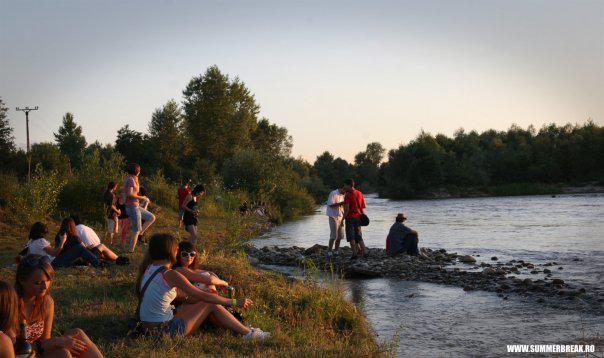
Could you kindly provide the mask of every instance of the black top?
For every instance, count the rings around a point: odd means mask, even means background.
[[[118,215],[117,214],[112,208],[112,206],[116,205],[117,200],[116,199],[116,195],[112,192],[107,190],[104,194],[103,199],[104,203],[107,207],[107,218],[110,219],[114,219]]]
[[[119,200],[116,205],[116,208],[122,213],[117,217],[120,219],[125,219],[129,218],[128,214],[126,213],[126,209],[124,204],[119,204]]]
[[[81,239],[77,236],[75,236],[67,235],[67,238],[62,249],[59,254],[60,255],[66,252],[73,247],[77,245],[82,243]],[[62,233],[58,233],[55,237],[55,242],[57,247],[60,243],[60,239],[62,235]]]

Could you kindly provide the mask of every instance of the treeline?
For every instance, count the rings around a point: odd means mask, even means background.
[[[384,148],[378,143],[370,143],[364,151],[357,154],[353,164],[326,152],[318,156],[313,166],[327,187],[334,188],[343,178],[354,177],[363,191],[377,191],[381,197],[400,199],[432,197],[435,192],[444,192],[451,195],[493,194],[498,195],[546,193],[563,185],[593,182],[604,184],[604,128],[588,120],[586,124],[558,126],[552,123],[537,130],[530,125],[526,130],[514,125],[506,131],[489,130],[482,133],[460,129],[451,137],[440,134],[434,136],[423,131],[411,142],[389,151],[386,161],[382,163]]]
[[[57,177],[62,186],[58,198],[59,209],[69,209],[73,201],[88,201],[87,205],[97,205],[95,201],[103,190],[103,181],[120,179],[126,162],[137,162],[143,167],[143,184],[160,188],[175,188],[180,181],[190,179],[213,188],[237,193],[240,200],[258,200],[269,203],[273,217],[277,222],[311,211],[316,199],[323,198],[327,190],[311,165],[303,160],[291,157],[292,139],[286,128],[275,125],[266,118],[258,118],[259,107],[252,93],[239,78],[231,78],[212,65],[203,75],[193,77],[185,87],[181,105],[172,99],[152,113],[146,134],[135,130],[126,125],[119,129],[114,144],[87,143],[83,130],[72,113],[65,114],[61,125],[54,134],[54,142],[33,144],[30,151],[32,168],[36,168],[36,180],[40,180],[39,176]],[[0,98],[0,161],[4,180],[14,182],[16,177],[22,182],[27,172],[27,157],[24,151],[16,148],[7,116],[7,108]],[[6,188],[0,191],[0,203],[12,200]],[[151,192],[151,197],[168,194]],[[175,198],[174,191],[166,201]]]
[[[512,194],[532,194],[536,184],[579,184],[589,182],[604,182],[604,128],[589,121],[581,125],[547,125],[538,130],[531,126],[526,129],[514,125],[506,131],[489,130],[479,134],[475,130],[468,133],[461,129],[451,138],[441,134],[435,136],[422,132],[413,141],[389,152],[387,161],[380,167],[378,188],[381,196],[392,198],[410,198],[426,196],[430,191],[441,188],[454,192],[466,188],[475,188],[488,193],[493,187],[503,187],[514,188]]]

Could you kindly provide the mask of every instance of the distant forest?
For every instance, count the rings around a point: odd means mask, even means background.
[[[346,178],[354,178],[360,189],[366,192],[377,192],[384,197],[401,199],[429,197],[432,192],[440,190],[458,193],[473,189],[488,193],[490,188],[512,186],[514,190],[493,192],[501,194],[532,194],[537,184],[547,186],[604,182],[604,128],[591,121],[578,125],[548,125],[537,130],[531,126],[526,129],[513,125],[506,131],[489,130],[481,133],[460,129],[451,137],[422,132],[412,141],[388,152],[379,142],[370,143],[349,162],[328,152],[321,153],[313,163],[291,156],[293,141],[286,128],[270,123],[269,119],[258,117],[259,107],[252,93],[239,78],[231,78],[213,65],[201,75],[193,77],[183,90],[181,103],[171,100],[152,112],[146,133],[138,131],[126,125],[118,130],[115,143],[103,145],[97,142],[88,143],[74,113],[66,113],[53,141],[33,144],[31,148],[32,168],[48,173],[52,172],[71,182],[80,174],[93,169],[86,163],[95,162],[98,167],[109,166],[105,174],[109,178],[117,175],[124,163],[133,161],[141,164],[144,176],[153,179],[164,178],[171,184],[188,178],[228,190],[244,192],[250,199],[267,201],[276,207],[280,217],[286,219],[307,212],[314,202],[323,202],[328,192]],[[27,174],[27,157],[25,152],[15,147],[13,133],[7,117],[8,108],[0,97],[0,174],[4,180],[23,180]],[[0,191],[0,205],[8,201],[9,194]]]
[[[604,184],[604,127],[596,125],[592,120],[580,125],[547,125],[538,130],[531,126],[525,130],[513,124],[507,131],[489,130],[481,133],[460,129],[451,137],[440,134],[434,136],[423,131],[412,141],[388,152],[386,161],[382,163],[383,148],[377,143],[370,144],[365,152],[359,153],[353,165],[326,152],[315,160],[314,166],[325,183],[332,187],[343,177],[356,177],[367,189],[378,192],[380,196],[397,199],[430,197],[431,193],[438,190],[461,194],[473,189],[486,194],[537,194],[542,190],[549,191],[559,185],[582,185],[588,183]]]

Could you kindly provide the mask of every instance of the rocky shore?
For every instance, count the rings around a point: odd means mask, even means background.
[[[306,267],[316,267],[321,270],[336,273],[346,278],[367,278],[386,277],[459,286],[466,291],[480,290],[494,292],[505,301],[512,294],[536,300],[537,302],[572,309],[585,309],[600,315],[604,314],[604,299],[597,288],[585,287],[554,277],[554,273],[561,268],[554,262],[538,265],[520,260],[513,260],[503,263],[496,257],[491,257],[489,261],[478,264],[474,256],[449,253],[443,249],[437,250],[425,249],[426,257],[412,257],[404,254],[393,258],[387,256],[384,249],[370,248],[368,257],[350,260],[350,247],[342,248],[339,257],[328,259],[326,255],[327,246],[315,245],[309,249],[295,246],[284,248],[269,246],[260,249],[253,247],[248,248],[248,254],[252,262],[272,265]]]

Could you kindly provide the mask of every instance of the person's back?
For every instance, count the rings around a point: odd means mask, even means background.
[[[82,242],[85,247],[89,248],[93,248],[101,244],[100,239],[96,233],[93,229],[87,226],[82,224],[77,224],[76,228],[78,235]]]
[[[391,227],[387,236],[386,249],[387,256],[395,256],[401,253],[406,253],[412,255],[419,255],[418,246],[418,235],[416,231],[411,229],[404,224],[407,218],[403,212],[397,215],[395,223]]]
[[[167,322],[173,318],[173,312],[170,304],[177,297],[177,292],[175,288],[170,286],[165,280],[162,272],[159,272],[151,281],[141,301],[140,312],[140,320],[146,322]],[[146,270],[141,281],[141,290],[147,281],[153,274],[158,269],[163,265],[150,264]]]
[[[348,212],[345,218],[359,218],[363,210],[366,206],[364,196],[361,191],[355,188],[354,187],[351,191],[346,193],[345,197],[345,201],[349,206]]]

